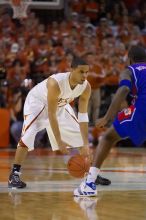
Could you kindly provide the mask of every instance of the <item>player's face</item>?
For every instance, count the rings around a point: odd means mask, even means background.
[[[78,84],[83,84],[84,82],[87,78],[89,70],[89,66],[87,65],[80,65],[74,70],[76,81]]]

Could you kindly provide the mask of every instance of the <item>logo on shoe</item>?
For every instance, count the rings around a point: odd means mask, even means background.
[[[92,182],[90,183],[86,183],[87,185],[88,186],[94,190],[96,190],[96,184]]]
[[[94,190],[96,190],[96,185],[93,183],[91,183],[91,188]]]

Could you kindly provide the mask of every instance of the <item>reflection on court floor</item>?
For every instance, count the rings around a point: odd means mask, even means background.
[[[0,209],[0,219],[9,220],[34,220],[75,220],[73,219],[82,220],[88,219],[93,220],[111,220],[115,219],[122,220],[146,220],[146,214],[145,210],[146,200],[146,149],[131,148],[129,149],[117,149],[113,150],[105,162],[102,169],[102,175],[110,179],[113,183],[109,186],[98,186],[98,194],[97,198],[73,198],[73,189],[82,181],[80,179],[76,179],[70,176],[66,168],[68,157],[43,155],[30,155],[27,159],[24,165],[22,179],[27,182],[27,189],[13,190],[7,188],[7,180],[12,161],[13,161],[13,156],[0,153]]]

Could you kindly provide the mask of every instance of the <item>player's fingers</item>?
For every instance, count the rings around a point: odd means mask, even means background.
[[[89,159],[90,157],[90,152],[88,151],[83,151],[79,153],[81,154],[80,155],[84,156],[84,157]]]
[[[101,128],[105,127],[103,126],[105,125],[101,122],[97,122],[99,123],[96,123],[96,127]]]
[[[67,155],[68,155],[70,151],[68,151],[70,150],[65,147],[63,150],[63,153]]]

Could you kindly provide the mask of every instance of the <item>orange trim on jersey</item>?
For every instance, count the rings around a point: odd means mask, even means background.
[[[34,122],[42,112],[44,110],[45,106],[43,108],[39,113],[30,123],[25,129],[24,131],[28,130],[28,128],[33,124],[31,123],[35,123]]]
[[[23,142],[20,138],[20,141],[18,143],[18,147],[23,147],[28,148]]]
[[[22,133],[24,133],[26,129],[26,128],[25,124],[24,126],[23,124]],[[24,115],[24,120],[26,120],[26,119],[30,114],[26,115]]]
[[[25,125],[24,126],[23,124],[22,133],[25,132]]]
[[[75,121],[79,124],[78,120],[72,115],[70,113],[67,109],[65,109],[71,116]]]
[[[27,116],[31,114],[26,114],[28,115],[24,115],[24,120],[26,120]]]

